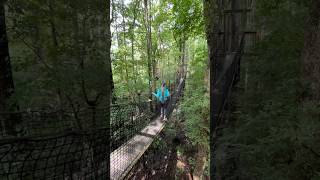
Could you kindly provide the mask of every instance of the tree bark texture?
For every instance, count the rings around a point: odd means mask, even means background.
[[[152,97],[153,87],[152,89],[153,83],[152,85],[153,79],[153,68],[151,54],[152,44],[151,30],[151,26],[149,16],[149,9],[148,0],[144,0],[145,20],[146,33],[147,53],[147,60],[149,83],[149,99],[150,99],[154,98]],[[153,111],[153,105],[151,100],[150,103],[150,110]]]
[[[215,118],[216,112],[216,102],[214,90],[214,85],[216,73],[216,68],[217,60],[215,56],[215,51],[217,47],[218,33],[218,26],[217,19],[218,15],[217,8],[217,4],[216,0],[204,0],[204,15],[206,27],[206,31],[207,41],[209,53],[209,60],[210,78],[209,76],[210,82],[210,163],[210,170],[212,178],[215,171],[214,160],[214,148],[215,134],[214,136],[216,125],[216,116]]]
[[[320,43],[320,1],[318,0],[312,0],[310,6],[309,13],[309,19],[308,19],[305,33],[305,37],[303,53],[302,58],[302,83],[306,83],[309,87],[310,93],[307,97],[303,97],[308,101],[310,100],[312,101],[319,102],[320,100]]]
[[[8,42],[6,30],[5,13],[5,7],[4,1],[1,0],[0,11],[0,111],[4,111],[8,110],[7,102],[11,94],[13,93],[14,87],[12,76],[11,66],[9,52]]]

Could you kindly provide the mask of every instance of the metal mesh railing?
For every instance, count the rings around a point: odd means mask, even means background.
[[[0,113],[1,130],[0,151],[0,179],[86,179],[109,179],[109,153],[120,146],[133,136],[149,123],[152,114],[149,110],[147,101],[137,104],[112,105],[110,109],[111,110],[110,129],[108,127],[106,116],[106,111],[102,109],[88,109],[76,112],[60,111],[31,111],[8,113]],[[99,124],[99,129],[96,128]]]
[[[29,179],[107,179],[109,175],[107,170],[109,169],[108,152],[108,129],[101,129],[90,132],[74,132],[53,137],[39,138],[19,138],[7,140],[2,140],[0,143],[0,179],[5,179],[9,180],[22,179],[26,180]]]
[[[142,130],[150,121],[153,114],[150,110],[149,106],[149,102],[143,102],[138,104],[120,105],[115,105],[111,107],[111,117],[110,121],[111,135],[111,151],[113,151],[126,142],[136,134]]]
[[[182,95],[183,95],[183,90],[185,86],[185,77],[181,77],[178,82],[177,85],[174,90],[172,94],[172,96],[170,100],[170,103],[168,104],[167,111],[167,116],[169,116],[172,112],[177,102],[179,97]]]
[[[0,113],[0,128],[1,136],[0,143],[0,179],[12,180],[19,179],[27,180],[30,179],[105,179],[110,176],[108,172],[109,166],[109,131],[105,113],[108,113],[103,109],[89,108],[77,112],[61,111],[34,111],[12,112]]]
[[[61,133],[67,131],[73,130],[94,129],[97,127],[107,127],[106,113],[107,113],[106,109],[100,108],[98,109],[88,108],[75,112],[71,111],[59,110],[55,111],[43,110],[35,110],[15,112],[0,112],[0,138],[14,137],[37,136],[44,136]]]

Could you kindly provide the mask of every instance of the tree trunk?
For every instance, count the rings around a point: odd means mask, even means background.
[[[308,83],[310,90],[309,94],[303,100],[309,101],[320,102],[320,50],[319,52],[320,46],[320,10],[319,12],[320,6],[320,0],[312,0],[310,6],[309,13],[310,11],[309,17],[306,28],[305,35],[305,40],[302,58],[302,83]]]
[[[109,12],[110,14],[110,7],[112,7],[112,13],[111,11],[112,17],[108,16],[107,21],[108,21],[107,26],[107,33],[109,33],[111,34],[107,34],[107,40],[109,40],[110,46],[108,43],[108,50],[107,55],[109,59],[109,65],[108,65],[110,76],[109,74],[110,80],[109,78],[110,86],[110,93],[109,97],[110,101],[108,104],[113,103],[115,103],[117,98],[114,92],[115,88],[113,77],[112,64],[110,48],[111,48],[111,40],[112,34],[110,30],[111,23],[114,21],[114,17],[115,9],[114,1],[113,0],[110,2],[109,0],[108,3],[107,13]]]
[[[180,40],[179,44],[179,48],[180,54],[179,52],[181,66],[180,67],[180,72],[183,76],[185,73],[185,62],[186,50],[185,45],[186,47],[186,40],[184,35],[183,35]]]
[[[122,24],[123,38],[122,45],[126,47],[126,27],[125,29],[126,25],[125,16],[125,11],[124,7],[125,7],[124,1],[122,1]],[[128,95],[131,99],[132,98],[131,91],[130,92],[131,87],[129,85],[129,80],[128,63],[130,62],[127,62],[127,56],[128,55],[124,54],[125,70],[125,77],[127,86],[125,87],[127,87]]]
[[[240,29],[241,19],[241,15],[242,14],[234,12],[239,9],[240,9],[241,5],[239,4],[243,1],[236,0],[232,0],[231,3],[231,11],[232,9],[231,18],[231,52],[235,52],[238,47],[239,41]]]
[[[153,80],[152,71],[152,66],[151,51],[152,47],[151,40],[151,25],[149,21],[149,15],[148,0],[144,0],[145,20],[145,24],[147,39],[146,37],[147,47],[147,55],[148,67],[149,87],[149,99],[152,99],[152,94],[153,90],[152,85]],[[153,111],[153,106],[151,101],[150,104],[150,110]]]
[[[111,66],[111,32],[110,28],[111,24],[110,13],[110,1],[106,1],[106,24],[107,24],[106,31],[106,55],[107,53],[106,60],[106,69],[110,71],[107,72],[112,73]],[[107,127],[107,129],[110,129],[110,102],[111,92],[111,88],[112,74],[108,75],[107,76],[106,83],[107,89],[105,101],[106,101],[106,110],[105,117],[107,122],[105,123]],[[109,169],[110,162],[109,158],[106,159],[108,159],[106,163],[107,165],[107,167],[105,168]],[[107,142],[110,142],[109,136],[107,136]],[[110,151],[110,147],[107,147],[107,151]],[[106,177],[110,177],[110,174],[107,174]],[[111,152],[107,152],[108,154]]]
[[[1,1],[0,12],[0,111],[5,111],[9,110],[9,108],[7,102],[11,94],[13,93],[14,87],[11,68],[9,52],[7,35],[6,31],[5,12],[5,8],[4,1]]]
[[[106,36],[107,40],[106,42],[107,48],[106,46],[107,52],[107,57],[106,61],[107,69],[110,69],[110,71],[108,72],[112,73],[111,66],[111,38],[110,23],[111,25],[110,16],[110,1],[107,1],[107,13],[106,11],[107,17],[107,33],[106,31],[107,38]],[[108,80],[106,84],[108,88],[107,89],[107,97],[109,97],[105,99],[107,99],[107,106],[111,105],[110,104],[110,100],[111,84],[111,80],[110,78],[106,79]],[[107,77],[112,77],[112,74],[109,74],[111,75]],[[109,119],[108,117],[106,118]],[[108,113],[107,117],[108,115],[109,115]]]
[[[136,11],[138,3],[137,0],[134,1],[133,19],[131,27],[131,55],[133,66],[132,65],[133,69],[133,76],[135,85],[137,83],[136,79],[137,77],[137,73],[135,67],[137,64],[135,63],[134,50],[135,33],[135,25],[137,16]]]
[[[152,16],[151,14],[152,0],[149,0],[149,4],[148,17],[148,27],[149,27],[148,31],[148,36],[150,48],[149,48],[151,67],[152,65],[152,90],[154,91],[156,88],[156,78],[155,80],[156,74],[156,65],[155,54],[156,48],[154,48],[152,41]]]
[[[112,102],[114,104],[116,101],[117,100],[115,92],[114,93],[115,87],[113,79],[112,68],[111,63],[112,65],[111,58],[110,60],[110,65],[109,69],[110,75],[109,74],[110,80],[109,79],[111,87],[111,91],[110,94],[111,92],[110,99],[111,99],[110,102]]]
[[[217,107],[215,96],[215,92],[213,91],[215,87],[214,83],[217,71],[216,73],[217,66],[219,62],[218,58],[215,57],[215,51],[217,47],[218,33],[219,29],[218,28],[218,23],[216,23],[218,19],[219,12],[218,11],[218,2],[215,0],[204,0],[204,14],[206,27],[206,31],[207,41],[209,53],[210,83],[210,148],[210,171],[212,179],[216,179],[214,177],[215,170],[214,161],[214,156],[213,156],[215,149],[214,150],[215,140],[215,133],[217,117],[216,116]]]
[[[8,42],[6,30],[5,13],[5,8],[4,1],[1,0],[0,3],[0,54],[0,112],[15,110],[19,110],[19,108],[15,101],[13,105],[10,105],[8,101],[11,95],[13,94],[14,90],[14,84],[13,82],[11,66],[9,52]],[[20,119],[14,115],[12,116],[11,116],[7,119],[2,119],[0,116],[1,124],[1,125],[5,127],[1,130],[3,134],[8,135],[16,136],[17,134],[16,127],[15,129],[16,124],[20,122]]]

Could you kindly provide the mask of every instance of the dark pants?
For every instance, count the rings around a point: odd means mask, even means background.
[[[168,101],[164,101],[166,102],[161,103],[163,102],[159,103],[161,104],[161,116],[166,115],[167,111],[166,113],[167,109],[167,107]]]

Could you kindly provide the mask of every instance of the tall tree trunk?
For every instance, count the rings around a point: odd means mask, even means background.
[[[235,12],[236,10],[240,9],[240,2],[242,2],[243,1],[235,0],[231,0],[231,11],[232,9],[231,16],[231,52],[235,52],[238,47],[240,27],[241,21],[240,16],[241,18],[240,14]]]
[[[320,101],[320,50],[319,52],[320,46],[320,10],[319,12],[320,6],[320,0],[312,0],[310,4],[309,15],[309,20],[308,18],[305,34],[305,40],[302,58],[302,83],[307,82],[310,88],[310,95],[304,98],[304,100],[318,102]]]
[[[148,25],[149,29],[148,36],[150,48],[150,60],[152,68],[152,90],[154,91],[156,88],[156,63],[155,56],[156,48],[154,48],[152,41],[152,16],[151,12],[152,6],[152,0],[149,0],[149,4],[148,17]]]
[[[111,102],[114,104],[116,101],[117,100],[115,92],[114,93],[115,87],[114,83],[113,78],[112,68],[111,63],[112,65],[111,60],[110,58],[110,69],[109,67],[110,75],[110,80],[111,90],[110,94],[111,92],[110,99],[111,97]]]
[[[218,28],[218,17],[219,13],[218,8],[218,4],[217,0],[204,0],[204,14],[206,26],[206,31],[207,41],[209,53],[209,57],[210,79],[210,148],[210,171],[212,179],[216,179],[214,177],[215,170],[214,161],[214,157],[215,133],[217,117],[216,118],[217,109],[216,105],[217,107],[215,96],[215,92],[213,91],[215,87],[214,83],[215,81],[217,65],[219,60],[215,57],[215,51],[217,47],[218,33],[219,29]]]
[[[149,21],[149,15],[148,0],[144,0],[145,20],[145,24],[147,39],[146,37],[147,47],[147,54],[148,68],[149,86],[149,99],[152,99],[152,94],[153,90],[152,83],[153,81],[152,66],[151,51],[152,47],[151,40],[152,42],[151,35],[151,25]],[[151,101],[150,104],[150,110],[153,111],[153,105]]]
[[[111,3],[109,0],[107,6],[110,6],[107,8],[107,12],[111,13],[111,17],[107,17],[107,33],[111,33],[109,34],[107,34],[107,40],[110,40],[110,47],[108,47],[106,48],[109,48],[109,54],[106,55],[110,58],[109,61],[110,61],[108,66],[110,75],[109,74],[110,80],[109,78],[110,86],[110,96],[109,94],[110,103],[108,104],[115,103],[116,101],[116,96],[114,92],[115,88],[113,77],[112,64],[110,48],[111,48],[111,42],[111,38],[113,35],[110,30],[111,23],[114,21],[115,15],[115,7],[114,0],[111,0]],[[112,7],[112,12],[110,12],[110,7]],[[109,46],[109,44],[107,45]]]
[[[0,112],[8,111],[13,110],[19,110],[18,104],[14,103],[13,105],[9,105],[8,101],[11,95],[13,94],[14,90],[14,84],[13,82],[11,66],[9,52],[8,42],[6,30],[5,13],[5,8],[4,1],[0,0],[0,55]],[[15,129],[16,124],[20,122],[20,121],[19,117],[13,116],[12,116],[7,119],[2,119],[1,121],[1,125],[5,129],[1,129],[2,133],[6,135],[10,135],[15,136],[17,135],[16,127]]]
[[[107,85],[107,99],[106,97],[107,103],[106,102],[108,111],[107,116],[107,120],[109,120],[110,115],[109,111],[110,113],[109,107],[110,103],[111,87],[111,79],[110,77],[112,77],[111,60],[111,34],[110,27],[111,23],[110,18],[110,1],[107,1],[107,7],[106,11],[107,17],[106,22],[107,20],[107,25],[106,40],[107,38],[106,45],[107,45],[106,48],[107,51],[106,52],[107,56],[106,61],[107,69],[111,70],[107,72],[111,73],[109,77],[107,80],[106,87]]]
[[[180,43],[181,43],[180,47],[181,46],[180,50],[181,58],[181,73],[184,77],[185,73],[185,61],[186,53],[186,49],[185,45],[186,47],[186,42],[185,35],[183,35],[183,36]]]
[[[6,31],[5,12],[4,2],[5,1],[1,0],[0,13],[0,111],[4,111],[9,110],[9,108],[7,102],[11,94],[13,93],[14,87],[11,68],[9,52],[7,35]]]
[[[133,19],[131,27],[131,55],[133,66],[132,65],[133,69],[133,75],[135,85],[138,82],[136,81],[137,75],[136,68],[134,67],[138,64],[135,63],[134,50],[135,33],[135,25],[137,16],[136,12],[137,8],[137,6],[139,3],[139,1],[135,0],[134,2]]]
[[[126,25],[125,16],[125,11],[124,7],[125,7],[124,1],[122,1],[122,23],[123,39],[122,44],[125,48],[127,46],[126,41],[126,27],[125,29]],[[128,63],[130,62],[127,62],[127,57],[126,52],[124,55],[125,69],[126,82],[127,86],[126,85],[128,93],[128,94],[130,98],[132,98],[129,84],[129,80]]]
[[[106,37],[105,35],[106,41],[106,47],[105,45],[106,51],[106,58],[105,62],[107,71],[107,78],[105,83],[106,87],[106,98],[104,99],[106,108],[105,116],[106,122],[103,123],[104,127],[108,130],[110,130],[110,117],[111,111],[110,113],[111,95],[111,90],[112,86],[111,82],[114,82],[112,81],[111,52],[111,32],[110,28],[111,24],[110,9],[110,0],[109,0],[105,2],[102,1],[102,8],[106,7],[106,13],[105,11],[106,17]],[[106,169],[110,169],[110,159],[111,158],[107,157],[105,159],[107,165]],[[106,151],[107,155],[108,156],[109,156],[110,152],[110,143],[107,143]],[[106,137],[106,142],[110,142],[110,137],[108,134]],[[110,173],[111,172],[107,171],[106,177],[110,177]],[[106,132],[109,133],[109,131]]]

